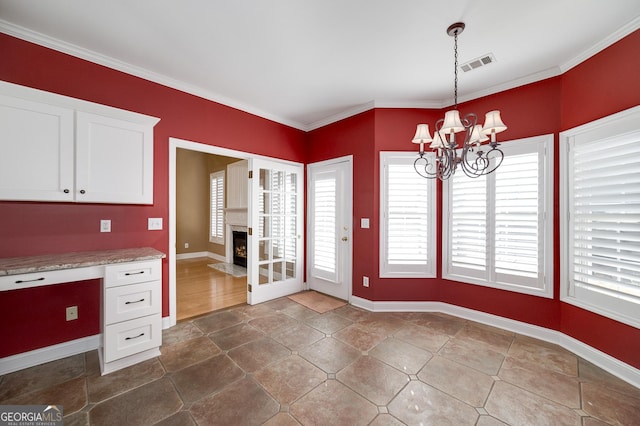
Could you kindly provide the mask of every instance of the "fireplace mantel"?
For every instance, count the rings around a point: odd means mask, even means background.
[[[232,226],[241,226],[246,227],[248,223],[248,212],[247,208],[225,208],[224,211],[226,224]]]

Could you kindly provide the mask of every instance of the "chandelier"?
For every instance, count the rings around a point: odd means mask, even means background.
[[[498,168],[505,157],[496,140],[496,134],[507,129],[500,117],[500,111],[496,110],[486,113],[484,126],[477,124],[477,115],[473,113],[468,113],[461,118],[457,109],[458,97],[458,35],[462,33],[465,27],[465,23],[457,22],[448,27],[447,34],[454,37],[455,78],[454,83],[454,109],[446,112],[444,117],[436,121],[433,139],[430,135],[428,124],[418,124],[416,132],[412,142],[419,145],[419,156],[414,163],[414,167],[417,173],[423,177],[445,180],[451,177],[459,166],[468,177],[477,177],[489,174]],[[431,160],[425,156],[424,144],[431,142],[429,146],[435,154],[435,160]],[[463,132],[464,139],[460,147],[456,141],[456,136],[458,132]],[[481,144],[490,139],[489,143],[483,146]]]

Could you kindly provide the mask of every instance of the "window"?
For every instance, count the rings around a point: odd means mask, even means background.
[[[210,236],[209,241],[213,243],[224,244],[224,210],[225,186],[224,171],[210,173],[210,204],[211,208],[210,217]]]
[[[503,143],[500,147],[506,156],[499,168],[491,174],[476,178],[469,178],[460,170],[451,178],[443,183],[443,278],[551,298],[553,294],[552,284],[553,250],[552,218],[553,196],[552,186],[553,168],[553,134]]]
[[[561,300],[587,309],[636,327],[640,325],[640,106],[559,134],[561,146],[561,279]]]
[[[380,277],[435,277],[435,264],[436,260],[435,245],[436,236],[435,231],[435,180],[420,177],[413,166],[417,155],[413,152],[380,152],[381,173],[381,181]]]

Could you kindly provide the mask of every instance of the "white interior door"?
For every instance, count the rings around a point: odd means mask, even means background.
[[[263,159],[250,159],[249,163],[250,179],[250,192],[248,213],[248,276],[247,303],[252,305],[298,292],[303,289],[303,189],[303,176],[304,170],[302,165],[277,162]]]
[[[308,178],[307,191],[308,196],[307,213],[308,220],[307,281],[311,289],[348,301],[351,295],[352,277],[352,162],[351,157],[347,157],[307,165]]]

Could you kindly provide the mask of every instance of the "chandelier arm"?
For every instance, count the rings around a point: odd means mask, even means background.
[[[498,168],[502,164],[504,157],[504,153],[498,148],[493,148],[488,151],[484,152],[481,150],[476,153],[476,157],[471,162],[468,157],[464,157],[461,163],[461,167],[464,173],[469,177],[474,178],[490,174]]]
[[[426,157],[420,156],[414,162],[414,168],[415,170],[421,177],[429,179],[433,179],[437,177],[437,172],[431,174],[428,170],[430,163],[428,159]],[[419,164],[420,160],[424,160],[424,166],[419,166]],[[424,167],[424,174],[419,170]]]

